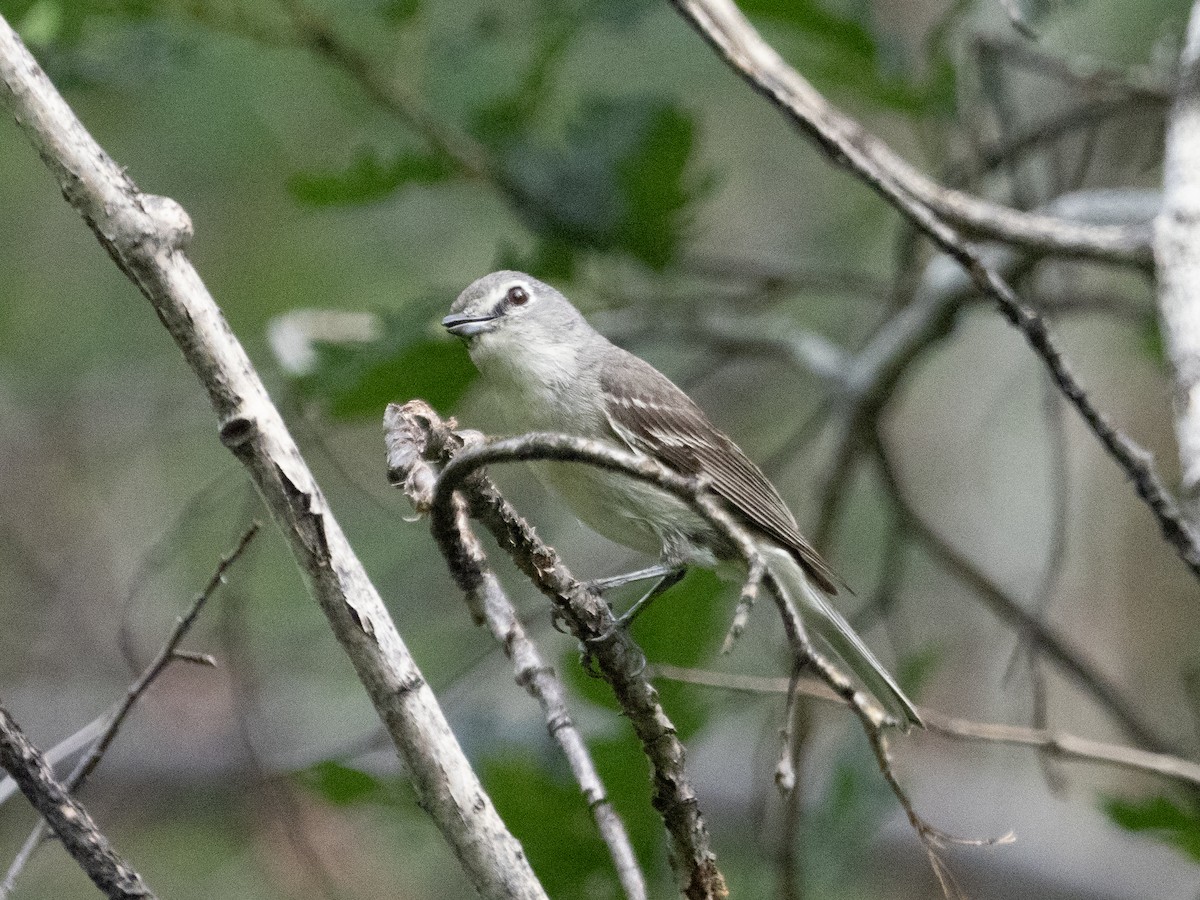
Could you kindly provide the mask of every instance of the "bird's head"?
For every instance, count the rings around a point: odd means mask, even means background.
[[[559,356],[576,349],[593,333],[580,312],[556,289],[524,273],[513,271],[498,271],[476,280],[461,293],[442,322],[447,330],[465,341],[473,360],[481,366],[496,358],[507,359],[535,354],[551,354]]]

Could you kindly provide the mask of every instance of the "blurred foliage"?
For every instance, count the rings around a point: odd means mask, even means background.
[[[444,155],[420,153],[405,153],[383,160],[372,150],[363,150],[345,170],[326,173],[296,173],[288,179],[288,188],[299,203],[314,206],[349,205],[383,200],[402,187],[419,184],[429,185],[450,179],[455,171],[453,161]]]
[[[1196,862],[1200,864],[1200,807],[1194,803],[1184,806],[1164,796],[1156,796],[1139,802],[1111,798],[1103,806],[1111,819],[1122,828],[1135,833],[1145,833],[1175,847]]]
[[[317,360],[311,371],[295,376],[294,383],[301,397],[318,401],[335,420],[362,417],[378,418],[380,409],[396,398],[423,398],[441,412],[448,415],[474,379],[476,372],[457,341],[431,333],[431,326],[444,312],[445,298],[431,298],[426,302],[414,301],[400,310],[381,313],[382,331],[377,339],[369,342],[340,343],[318,340],[314,342]]]
[[[298,774],[296,778],[299,783],[335,806],[345,806],[369,802],[378,803],[394,803],[395,792],[394,787],[385,784],[383,779],[333,760],[325,760]]]
[[[565,250],[623,251],[654,269],[662,269],[672,260],[686,231],[686,209],[699,193],[684,180],[694,140],[692,119],[671,105],[648,99],[604,99],[588,102],[568,127],[562,146],[546,146],[540,140],[506,141],[502,151],[505,179],[516,196],[518,212],[535,233]]]
[[[502,817],[514,825],[515,833],[550,897],[584,899],[620,895],[613,876],[611,859],[577,784],[567,771],[556,771],[523,755],[511,755],[490,759],[483,768],[484,783]],[[598,889],[600,884],[609,884],[608,890]],[[569,854],[562,852],[564,847],[571,847]]]
[[[320,470],[335,505],[427,672],[456,673],[488,652],[485,638],[471,631],[424,528],[400,526],[398,512],[362,486],[381,486],[377,421],[386,402],[421,396],[445,414],[470,401],[474,370],[461,346],[436,326],[457,290],[489,266],[515,267],[579,288],[579,297],[625,312],[610,295],[643,296],[630,320],[691,322],[714,289],[686,265],[697,255],[800,272],[816,258],[824,271],[890,272],[894,221],[875,198],[801,153],[776,113],[729,73],[660,0],[478,0],[363,0],[304,4],[359,53],[350,65],[331,65],[322,42],[296,32],[284,4],[251,0],[0,0],[0,5],[99,137],[147,188],[184,198],[197,223],[196,261],[268,379],[284,383],[351,458]],[[212,470],[233,465],[213,439],[207,408],[151,316],[62,206],[34,162],[12,151],[0,195],[11,230],[0,248],[1,410],[19,435],[41,408],[49,473],[40,482],[6,460],[34,497],[9,506],[19,526],[55,510],[68,521],[27,542],[67,558],[72,528],[82,557],[95,567],[108,528],[116,531],[113,569],[163,535],[163,522],[195,492],[230,516],[250,506],[209,485]],[[308,739],[278,754],[325,815],[318,836],[355,864],[362,831],[341,836],[332,822],[383,834],[377,862],[395,896],[460,897],[465,892],[443,843],[412,802],[402,775],[376,775],[345,761],[343,742],[376,726],[345,664],[294,576],[264,564],[245,606],[264,672],[264,710]],[[969,107],[969,13],[1003,20],[996,1],[904,4],[850,0],[743,0],[738,4],[806,76],[935,175],[939,148],[977,144],[986,114]],[[483,685],[488,716],[462,714],[487,787],[554,897],[604,898],[616,891],[610,863],[586,805],[527,699],[504,680]],[[54,682],[54,698],[87,705],[86,686],[123,680],[123,665],[95,652],[125,616],[145,623],[170,614],[171,578],[143,591],[131,617],[125,593],[80,568],[62,578],[86,597],[85,613],[39,583],[0,608],[6,667]],[[173,896],[297,897],[305,893],[275,868],[263,820],[298,827],[291,811],[253,808],[264,787],[221,797],[222,813],[195,825],[174,809],[120,828],[150,828],[163,845],[142,858],[171,860]],[[896,807],[856,731],[807,772],[802,869],[811,895],[857,897],[870,873],[863,850]],[[557,658],[610,798],[625,821],[656,897],[671,893],[662,826],[650,803],[646,760],[604,685],[568,648]],[[640,617],[632,630],[650,663],[711,666],[734,611],[735,593],[710,573],[695,570]],[[651,347],[666,369],[684,356],[742,421],[762,422],[749,437],[766,447],[791,439],[791,410],[816,382],[752,365],[727,381],[729,350],[679,348],[666,339]],[[1012,0],[1032,27],[1069,31],[1071,13],[1097,11],[1096,50],[1144,59],[1152,48],[1126,36],[1131,20],[1153,38],[1188,10],[1184,1]],[[315,364],[300,374],[270,367],[263,335],[274,316],[316,305],[376,311],[381,327],[370,342],[315,341]],[[731,713],[761,712],[738,722],[747,758],[776,733],[779,699],[727,702],[710,689],[663,681],[659,697],[688,747],[702,746]],[[856,347],[883,307],[878,296],[832,299],[798,281],[748,293],[747,306],[773,306],[785,320]],[[1192,807],[1160,798],[1105,806],[1120,828],[1152,835],[1200,858],[1200,824]],[[775,801],[747,799],[743,807],[713,810],[712,823],[754,838],[741,865],[765,881]],[[900,681],[916,693],[955,658],[938,621],[925,620],[901,658]],[[779,671],[778,642],[765,603],[730,668]],[[88,655],[28,633],[30,608],[89,644],[96,672],[66,668]],[[205,574],[226,538],[203,532],[188,544],[189,568]],[[82,887],[31,871],[31,896],[70,896]],[[1143,354],[1162,364],[1162,341],[1152,316],[1142,319]],[[849,527],[863,570],[874,564],[876,539]],[[934,434],[937,423],[895,417],[897,433]],[[424,864],[429,870],[418,885],[390,880]],[[454,151],[469,146],[482,156],[477,172]],[[197,726],[172,716],[187,748]],[[791,473],[786,496],[804,496],[801,476]],[[0,584],[22,577],[5,555]],[[955,416],[952,384],[936,401]],[[638,593],[631,587],[613,601],[622,609]],[[516,735],[489,730],[517,720]],[[386,892],[354,883],[360,897]]]
[[[803,820],[804,834],[802,870],[806,896],[838,896],[846,884],[854,882],[860,861],[838,849],[850,846],[864,846],[873,839],[895,799],[880,778],[874,759],[864,747],[859,734],[853,734],[853,745],[847,747],[834,764],[834,769],[824,788],[806,812]],[[803,773],[807,777],[813,777],[813,773]]]

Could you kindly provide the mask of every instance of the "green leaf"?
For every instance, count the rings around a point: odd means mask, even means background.
[[[1140,802],[1111,799],[1105,801],[1104,808],[1109,817],[1119,826],[1131,832],[1147,833],[1181,850],[1194,861],[1200,863],[1200,809],[1183,807],[1160,795]]]
[[[896,673],[898,681],[908,695],[915,697],[920,695],[924,686],[937,671],[942,664],[942,654],[940,649],[931,645],[903,657],[899,662],[899,667]]]
[[[483,781],[502,818],[509,823],[549,895],[558,898],[587,898],[609,894],[618,897],[612,865],[583,796],[575,782],[565,775],[557,777],[533,764],[527,757],[511,755],[501,760],[490,760],[483,765]],[[609,891],[597,891],[597,881],[614,883]]]
[[[916,115],[947,112],[953,108],[955,77],[952,59],[940,53],[930,61],[929,73],[922,82],[905,73],[894,47],[881,41],[869,26],[857,18],[831,11],[823,0],[744,0],[738,4],[750,17],[784,26],[798,39],[785,55],[796,57],[801,71],[822,86],[843,89],[868,102]],[[862,5],[863,19],[870,13],[870,5]]]
[[[686,177],[694,142],[694,126],[691,117],[670,104],[643,98],[594,100],[585,106],[568,128],[561,147],[518,140],[500,148],[506,180],[522,217],[542,239],[599,251],[624,251],[655,269],[663,269],[673,258],[688,222],[685,209],[701,189],[689,183]]]
[[[382,782],[369,774],[346,766],[333,760],[325,760],[298,774],[300,783],[314,791],[335,806],[346,806],[371,801],[376,801],[387,798],[387,790]]]
[[[414,304],[402,312],[385,315],[380,336],[376,340],[364,343],[316,343],[317,363],[311,370],[295,378],[294,382],[302,396],[323,401],[329,414],[338,419],[380,416],[388,402],[422,398],[443,413],[449,413],[475,378],[476,372],[460,342],[434,335],[433,326],[446,307],[445,298],[434,298],[427,302]]]
[[[550,239],[539,241],[529,253],[522,253],[513,248],[506,246],[501,247],[493,266],[494,270],[504,269],[522,271],[548,282],[569,282],[574,278],[577,256],[575,249],[572,245]]]
[[[443,154],[433,153],[411,153],[401,154],[384,161],[372,151],[363,151],[347,169],[338,172],[293,174],[288,180],[288,190],[299,203],[311,206],[325,206],[363,204],[387,198],[401,188],[412,184],[430,184],[448,180],[456,174],[455,163]]]
[[[1140,328],[1138,329],[1142,352],[1161,369],[1166,370],[1168,365],[1166,349],[1160,321],[1156,311],[1151,311],[1143,317]]]

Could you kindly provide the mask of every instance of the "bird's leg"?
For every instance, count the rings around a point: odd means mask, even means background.
[[[654,566],[620,575],[597,579],[587,582],[587,587],[594,592],[602,594],[612,589],[636,582],[655,578],[662,579],[678,570],[678,568],[661,563]]]
[[[619,632],[626,630],[637,616],[656,598],[682,580],[686,573],[686,567],[681,565],[670,566],[664,563],[647,569],[589,583],[589,587],[597,592],[633,582],[657,577],[658,581],[635,603],[602,634],[584,640],[583,662],[585,669],[590,671],[592,651],[588,645],[605,642]],[[642,657],[639,668],[644,668],[646,660]]]
[[[632,624],[633,620],[647,608],[653,600],[681,581],[686,574],[686,567],[680,566],[674,568],[664,567],[666,571],[650,589],[617,620],[615,627],[626,629]]]

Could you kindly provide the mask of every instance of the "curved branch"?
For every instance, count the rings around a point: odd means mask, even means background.
[[[681,13],[737,72],[826,150],[835,161],[845,165],[915,224],[941,250],[961,266],[982,293],[996,303],[1002,315],[1019,330],[1048,369],[1053,380],[1113,458],[1133,482],[1137,493],[1155,516],[1163,536],[1196,577],[1200,579],[1200,538],[1182,515],[1159,475],[1151,454],[1117,428],[1095,405],[1080,383],[1042,316],[1019,298],[1015,292],[947,222],[979,230],[980,225],[990,221],[994,237],[1032,248],[1040,253],[1065,252],[1115,260],[1122,255],[1098,252],[1124,246],[1127,262],[1149,262],[1149,234],[1138,229],[1104,226],[1099,232],[1121,236],[1110,245],[1088,226],[1065,226],[1060,221],[1017,224],[1006,208],[980,209],[983,200],[945,190],[926,179],[857,124],[834,109],[762,39],[731,0],[671,0]],[[1081,243],[1075,240],[1081,228],[1093,236]]]
[[[116,263],[149,300],[204,387],[218,416],[221,442],[243,463],[289,544],[312,595],[320,605],[403,758],[423,808],[433,817],[477,890],[486,898],[545,898],[545,894],[515,838],[507,830],[457,742],[434,695],[404,643],[380,597],[350,545],[248,357],[184,252],[193,231],[186,212],[172,199],[144,194],[88,133],[8,24],[0,17],[0,97],[50,169],[68,202],[78,211]]]
[[[483,620],[514,666],[514,678],[541,706],[551,738],[558,744],[571,769],[613,859],[618,877],[628,900],[644,900],[647,896],[645,882],[623,822],[611,803],[584,740],[567,709],[565,688],[552,666],[546,663],[531,637],[526,632],[509,597],[488,564],[486,553],[463,516],[456,516],[454,546],[447,558],[463,566],[452,571],[455,579],[467,595],[467,603],[476,619]],[[389,478],[418,507],[426,503],[427,493],[420,485],[432,485],[437,477],[424,457],[428,453],[433,422],[431,409],[414,402],[403,406],[389,404],[384,417]]]
[[[718,900],[728,895],[724,877],[717,866],[705,822],[685,767],[686,752],[650,681],[644,677],[645,657],[626,630],[620,627],[604,599],[574,578],[551,548],[543,543],[478,469],[487,463],[510,460],[542,450],[540,439],[575,461],[589,455],[610,468],[625,462],[691,496],[697,490],[693,482],[653,462],[596,442],[562,436],[534,436],[468,448],[451,423],[444,423],[422,400],[403,405],[388,407],[389,478],[404,490],[419,511],[431,513],[431,530],[460,586],[471,597],[478,597],[477,566],[459,537],[462,510],[455,492],[461,490],[470,512],[488,528],[521,569],[554,604],[556,616],[569,627],[612,690],[641,743],[653,770],[653,801],[672,839],[672,861],[682,880],[684,895],[695,900]],[[437,479],[429,468],[412,465],[413,457],[422,455],[445,466]]]
[[[849,168],[895,204],[891,192],[900,192],[947,222],[974,235],[1013,244],[1043,253],[1146,266],[1152,261],[1149,221],[1141,227],[1078,224],[1006,207],[963,192],[944,187],[917,170],[874,135],[831,105],[822,95],[768,45],[731,0],[671,0],[680,13],[739,75],[770,101],[839,164]]]
[[[463,565],[451,557],[454,547],[448,536],[462,510],[456,490],[464,489],[471,513],[481,518],[526,574],[554,601],[561,615],[585,645],[594,649],[599,669],[621,699],[621,682],[630,676],[626,654],[608,660],[601,655],[606,645],[619,641],[637,652],[637,667],[631,672],[641,692],[649,691],[653,704],[643,712],[622,704],[652,761],[656,751],[639,730],[639,723],[654,722],[648,714],[658,709],[657,698],[643,676],[644,658],[617,623],[601,598],[572,578],[550,547],[544,546],[478,470],[492,462],[551,460],[588,464],[657,485],[687,503],[735,547],[749,570],[729,637],[735,634],[762,582],[767,585],[780,613],[797,669],[810,665],[820,678],[859,718],[882,775],[923,844],[931,866],[944,887],[952,879],[939,853],[947,844],[990,845],[1009,842],[1010,836],[981,840],[958,839],[938,829],[922,818],[895,775],[885,727],[890,720],[877,705],[811,646],[795,604],[766,567],[754,541],[708,490],[705,480],[682,476],[652,459],[628,452],[608,443],[561,434],[533,433],[464,448],[464,438],[454,435],[456,445],[443,453],[449,460],[439,479],[419,478],[411,487],[419,509],[432,511],[432,528],[454,570]],[[451,432],[422,401],[414,401],[405,408],[417,407],[414,426]],[[392,478],[408,481],[405,471],[392,471]],[[595,632],[596,624],[604,624],[607,630]],[[663,814],[673,835],[671,818]],[[656,793],[656,807],[663,796]]]

